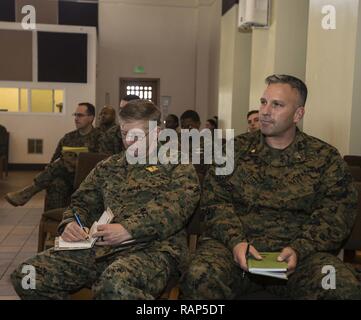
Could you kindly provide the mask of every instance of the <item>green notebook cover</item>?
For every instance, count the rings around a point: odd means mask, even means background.
[[[282,272],[286,272],[288,266],[286,262],[278,262],[277,259],[280,254],[279,252],[260,252],[260,256],[261,255],[263,259],[261,260],[257,260],[252,257],[248,258],[248,267],[250,272],[259,271],[267,271]]]

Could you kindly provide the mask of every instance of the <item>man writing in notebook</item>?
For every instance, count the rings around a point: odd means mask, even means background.
[[[44,170],[36,176],[32,184],[18,191],[6,194],[5,199],[11,204],[15,206],[21,206],[26,204],[34,195],[42,190],[47,189],[47,193],[45,210],[64,207],[68,205],[70,196],[73,191],[74,177],[76,158],[76,154],[69,152],[62,152],[63,147],[87,147],[89,152],[102,152],[103,133],[92,125],[95,115],[95,107],[89,103],[85,102],[78,105],[73,115],[76,128],[77,129],[66,134],[59,142],[49,164]]]
[[[70,207],[65,212],[59,230],[64,240],[73,242],[85,240],[87,234],[74,219],[75,211],[83,228],[90,228],[101,216],[105,209],[109,208],[114,216],[111,223],[100,225],[93,237],[99,238],[95,246],[87,250],[61,251],[47,250],[30,259],[18,267],[11,276],[13,285],[21,298],[34,299],[65,299],[72,292],[86,286],[92,287],[96,299],[152,299],[158,297],[165,288],[171,275],[180,273],[179,267],[183,265],[187,255],[187,246],[185,226],[200,199],[200,188],[196,172],[192,164],[152,164],[130,163],[127,150],[111,157],[98,164],[72,196]],[[120,125],[124,146],[129,150],[137,142],[146,142],[145,156],[142,150],[137,153],[139,157],[146,156],[161,146],[148,142],[148,136],[158,136],[161,112],[152,102],[145,100],[136,100],[128,103],[119,113]],[[23,275],[21,271],[24,264],[34,266],[36,271],[36,290],[23,290],[21,284]],[[143,140],[134,135],[135,131],[143,133]],[[149,127],[149,121],[155,121],[159,126]],[[130,240],[134,240],[133,244],[128,245]]]
[[[214,167],[211,168],[204,184],[202,199],[202,207],[206,215],[206,230],[182,284],[183,297],[190,299],[232,299],[265,288],[276,295],[297,299],[361,299],[361,287],[354,274],[336,256],[351,231],[356,215],[357,195],[346,165],[335,148],[317,139],[302,133],[296,126],[304,114],[307,95],[307,88],[301,80],[287,75],[273,75],[266,79],[267,87],[262,97],[259,114],[261,127],[259,131],[242,135],[235,138],[235,169],[230,176],[216,176]],[[287,263],[289,279],[286,281],[248,273],[247,247],[250,256],[260,260],[260,252],[279,252],[277,259]],[[336,290],[325,290],[322,286],[322,280],[325,275],[322,271],[323,266],[333,266],[336,270]]]

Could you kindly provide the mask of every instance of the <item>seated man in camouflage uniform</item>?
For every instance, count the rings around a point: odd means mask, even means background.
[[[103,133],[107,133],[106,132],[114,127],[118,127],[119,126],[116,122],[116,116],[114,108],[110,106],[104,106],[101,110],[99,114],[99,123],[98,127]]]
[[[287,75],[274,75],[266,79],[267,87],[261,99],[260,116],[261,130],[236,137],[234,141],[235,151],[235,168],[230,176],[216,176],[214,166],[210,169],[205,181],[201,205],[206,215],[206,230],[181,286],[184,299],[233,299],[264,288],[277,295],[295,299],[361,299],[361,287],[352,270],[340,261],[336,256],[350,233],[356,216],[357,194],[346,165],[335,148],[298,130],[296,124],[302,119],[307,95],[307,88],[301,80]],[[251,244],[249,254],[257,259],[261,258],[259,252],[280,252],[278,260],[287,262],[289,277],[288,281],[248,274],[246,253],[249,242]],[[324,266],[333,266],[336,271],[336,290],[326,290],[322,284],[326,274],[322,272]]]
[[[76,210],[84,224],[88,227],[101,216],[105,208],[110,207],[115,217],[111,223],[98,227],[96,236],[101,237],[92,249],[73,251],[56,251],[49,249],[28,260],[17,268],[11,276],[12,282],[20,297],[26,299],[66,299],[69,293],[76,291],[85,286],[92,286],[96,299],[153,299],[162,293],[171,275],[180,273],[179,267],[183,265],[187,254],[187,246],[185,226],[200,198],[200,190],[197,176],[193,165],[169,164],[156,164],[152,165],[129,162],[125,151],[109,158],[97,165],[73,195],[70,206],[65,212],[63,220],[59,227],[62,237],[67,241],[83,240],[86,235],[74,220],[72,210]],[[145,100],[134,100],[120,111],[120,121],[124,146],[128,148],[137,140],[130,137],[135,130],[146,132],[145,137],[151,134],[157,136],[160,127],[155,127],[150,133],[149,120],[160,122],[160,110],[152,103]],[[36,270],[36,290],[23,290],[21,284],[23,275],[21,272],[23,265],[33,265]],[[136,239],[135,245],[122,246],[122,242],[130,239]],[[149,146],[158,145],[147,143],[148,155],[153,149]]]
[[[103,143],[104,149],[106,153],[111,154],[117,154],[121,152],[124,148],[122,141],[120,129],[119,125],[115,125],[117,126],[113,126],[106,131],[104,136]],[[119,112],[128,102],[139,99],[139,96],[135,95],[127,95],[121,99],[119,107]]]
[[[76,130],[68,133],[60,140],[50,162],[42,172],[35,177],[33,184],[15,192],[11,192],[5,195],[5,199],[11,204],[15,206],[21,206],[25,204],[37,193],[42,190],[47,189],[46,210],[68,206],[70,197],[73,191],[75,164],[76,158],[74,153],[62,153],[62,146],[75,147],[88,147],[89,152],[102,152],[102,145],[103,133],[98,129],[92,126],[95,115],[95,109],[93,105],[89,103],[80,103],[77,108],[74,114],[75,120]]]

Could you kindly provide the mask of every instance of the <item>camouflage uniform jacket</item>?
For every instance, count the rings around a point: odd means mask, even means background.
[[[115,127],[115,126],[119,126],[114,122],[108,125],[101,124],[96,128],[98,128],[104,133],[105,133],[109,130]]]
[[[356,216],[357,192],[352,183],[352,179],[345,163],[335,148],[315,138],[302,133],[297,129],[296,137],[292,144],[284,150],[275,150],[266,145],[264,137],[260,132],[243,134],[235,138],[235,169],[230,176],[215,176],[215,166],[210,171],[204,184],[205,189],[202,198],[202,208],[207,211],[206,235],[219,240],[231,250],[237,244],[243,241],[252,241],[258,251],[278,251],[289,245],[296,251],[300,260],[315,252],[334,252],[340,249],[345,239],[349,236]]]
[[[193,213],[200,199],[200,188],[196,172],[192,165],[143,165],[139,164],[131,165],[127,163],[125,151],[103,161],[91,172],[72,197],[70,206],[64,214],[63,219],[59,227],[61,233],[66,224],[74,219],[70,209],[75,208],[79,213],[84,224],[89,227],[100,217],[104,210],[108,207],[112,210],[115,216],[112,223],[119,223],[137,240],[148,239],[145,244],[169,253],[179,262],[184,261],[187,250],[187,243],[185,227],[189,219]],[[107,247],[97,250],[97,258],[122,250],[121,246]],[[134,245],[130,250],[140,250],[144,244]]]
[[[51,160],[53,162],[61,157],[62,148],[63,146],[78,147],[88,147],[90,152],[103,152],[103,145],[102,145],[104,133],[98,128],[93,128],[91,132],[85,135],[80,134],[79,130],[75,130],[66,134],[59,142]]]
[[[104,135],[102,144],[104,148],[103,152],[104,152],[111,155],[115,154],[119,154],[120,152],[124,150],[121,134],[120,127],[119,125],[114,125],[105,132]]]

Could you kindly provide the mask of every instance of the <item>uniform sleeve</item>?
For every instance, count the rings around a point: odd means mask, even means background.
[[[64,136],[58,143],[58,144],[54,153],[52,157],[50,162],[54,162],[56,160],[61,157],[62,147],[64,143]]]
[[[104,210],[103,199],[101,188],[102,180],[100,170],[98,165],[95,169],[94,168],[81,184],[77,190],[72,196],[70,205],[64,213],[63,215],[63,219],[58,228],[58,231],[61,233],[67,224],[74,220],[72,210],[73,208],[79,215],[81,220],[86,227],[90,228],[94,222],[100,217]]]
[[[202,194],[201,207],[202,211],[205,213],[206,221],[206,228],[205,235],[213,238],[221,242],[232,251],[234,246],[241,242],[246,241],[246,239],[242,224],[235,211],[233,206],[232,191],[229,185],[228,178],[227,176],[217,176],[215,173],[216,166],[212,166],[209,170],[204,183],[204,189]]]
[[[200,199],[200,188],[198,179],[193,165],[178,165],[173,170],[171,174],[171,182],[162,189],[156,197],[146,203],[133,213],[127,218],[120,222],[127,231],[131,234],[133,238],[137,239],[145,237],[154,237],[159,240],[163,240],[183,229],[196,208]]]
[[[289,245],[297,251],[300,260],[315,252],[326,252],[339,250],[344,242],[350,234],[357,214],[357,192],[352,182],[352,178],[345,163],[337,152],[328,163],[330,163],[324,173],[318,193],[319,197],[316,210],[313,212],[308,223],[303,226],[303,230],[300,236]]]

